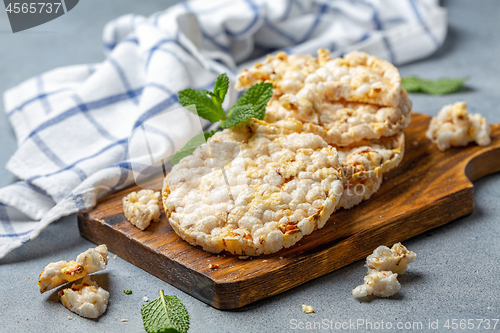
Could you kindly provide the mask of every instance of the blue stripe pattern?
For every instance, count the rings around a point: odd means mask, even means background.
[[[113,66],[116,70],[122,82],[122,83],[126,90],[128,95],[134,102],[134,103],[138,104],[138,95],[133,93],[133,91],[124,71],[121,67],[116,60],[109,56],[108,60]]]
[[[77,107],[79,108],[81,112],[87,119],[97,130],[103,137],[111,141],[117,140],[117,138],[112,135],[100,124],[90,115],[89,110],[87,106],[81,99],[77,94],[74,94],[70,97],[77,103]]]
[[[86,107],[84,111],[78,106],[70,109],[51,119],[44,123],[39,126],[29,134],[28,138],[30,138],[38,133],[63,121],[81,112],[87,112],[91,110],[102,108],[110,105],[129,100],[131,95],[138,96],[142,93],[143,87],[138,88],[138,89],[121,93],[107,97],[91,102],[86,103]]]
[[[416,17],[428,36],[432,40],[436,47],[438,47],[440,46],[438,41],[434,35],[432,33],[429,28],[425,23],[414,1],[415,0],[408,0],[414,12]]]
[[[34,97],[22,103],[22,104],[15,108],[6,115],[10,117],[15,113],[21,111],[27,106],[31,104],[47,97],[48,96],[57,94],[63,92],[69,91],[72,89],[68,88],[64,88],[49,92],[41,93]]]

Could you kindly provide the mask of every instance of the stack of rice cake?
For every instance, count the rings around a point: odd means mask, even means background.
[[[208,252],[218,253],[224,250],[237,255],[257,255],[277,252],[284,247],[290,247],[303,237],[324,226],[331,214],[338,208],[349,208],[368,198],[379,189],[385,172],[397,166],[404,155],[404,135],[401,131],[410,123],[411,102],[400,84],[400,76],[396,68],[388,62],[360,52],[349,53],[343,58],[332,59],[328,51],[320,50],[317,59],[311,56],[279,54],[240,73],[236,87],[243,90],[261,81],[273,82],[273,96],[268,104],[265,121],[251,120],[216,134],[209,139],[207,144],[197,148],[193,154],[182,159],[165,179],[162,196],[166,214],[175,232],[191,244],[201,246]]]

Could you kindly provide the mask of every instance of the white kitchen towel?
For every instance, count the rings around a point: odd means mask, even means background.
[[[166,111],[180,106],[177,102],[177,92],[185,88],[210,88],[218,74],[226,72],[233,81],[238,71],[266,54],[281,50],[293,53],[315,53],[318,48],[328,48],[335,56],[356,48],[399,64],[422,58],[431,54],[443,44],[447,29],[446,9],[439,7],[437,0],[198,0],[181,3],[147,18],[136,15],[128,15],[112,21],[105,27],[103,35],[106,58],[102,63],[59,68],[31,79],[4,93],[5,108],[17,138],[18,148],[6,167],[22,181],[0,189],[0,258],[23,243],[34,238],[50,223],[64,216],[95,205],[97,198],[133,183],[132,165],[128,157],[128,139],[133,130],[142,126],[150,119]],[[187,129],[183,135],[172,137],[173,132],[163,133],[165,143],[173,152],[193,134]]]

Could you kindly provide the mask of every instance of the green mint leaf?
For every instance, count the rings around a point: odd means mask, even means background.
[[[200,146],[205,143],[213,135],[219,131],[214,129],[214,131],[210,131],[197,134],[192,138],[180,149],[170,158],[170,162],[174,165],[180,162],[181,159],[192,154],[196,148]]]
[[[125,294],[129,295],[133,293],[132,292],[131,290],[123,290]]]
[[[141,312],[143,320],[144,329],[149,333],[163,333],[172,332],[185,333],[189,328],[189,315],[184,305],[176,296],[164,295],[164,290],[159,290],[159,297],[145,305],[141,308]]]
[[[229,79],[227,76],[227,74],[223,73],[218,76],[215,82],[214,89],[214,94],[219,97],[222,102],[223,102],[227,93],[229,86]]]
[[[242,105],[233,107],[231,116],[226,120],[221,122],[220,125],[221,128],[229,128],[240,123],[241,122],[246,120],[250,118],[257,118],[255,110],[252,104],[245,104],[247,105]]]
[[[273,92],[273,88],[272,83],[266,82],[261,82],[250,87],[240,98],[229,112],[228,114],[228,118],[232,117],[238,107],[250,104],[253,106],[254,112],[254,118],[261,120],[263,120],[265,114],[266,106],[272,96]]]
[[[403,77],[401,84],[403,88],[409,92],[421,92],[429,94],[437,95],[448,94],[458,91],[468,78],[453,79],[451,78],[443,78],[435,80],[428,80],[420,78],[415,76],[410,77]]]
[[[197,114],[201,117],[213,123],[226,118],[224,111],[220,108],[216,106],[211,98],[206,95],[210,92],[203,90],[197,91],[189,88],[179,92],[179,103],[185,107],[192,112],[188,106],[195,105]]]

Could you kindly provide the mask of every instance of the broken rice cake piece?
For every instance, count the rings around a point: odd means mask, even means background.
[[[69,288],[64,289],[59,292],[60,302],[71,311],[83,317],[90,318],[97,318],[103,314],[107,308],[109,296],[109,292],[100,287],[87,276],[82,279],[81,284],[74,284]]]
[[[75,261],[65,262],[67,261],[60,261],[55,263],[51,263],[46,266],[43,272],[39,276],[38,284],[41,294],[65,283],[75,281],[87,275],[105,269],[108,262],[108,251],[106,245],[102,244],[95,248],[91,248],[79,255]]]
[[[408,250],[400,243],[395,243],[390,250],[387,246],[378,246],[371,255],[367,257],[365,266],[368,268],[368,274],[364,279],[364,284],[355,288],[352,292],[355,297],[363,297],[371,295],[382,297],[388,297],[394,295],[400,290],[401,286],[397,279],[397,275],[405,272],[408,264],[414,261],[416,254]]]
[[[141,230],[143,230],[149,226],[152,220],[157,220],[160,216],[159,204],[160,192],[155,192],[152,190],[143,189],[138,192],[132,192],[122,199],[125,217],[135,226]]]
[[[444,151],[448,149],[452,146],[465,146],[470,142],[474,141],[481,146],[488,146],[491,142],[491,129],[485,118],[478,113],[472,115],[468,113],[466,102],[458,102],[454,104],[444,106],[439,112],[437,116],[432,118],[427,131],[426,136],[436,145],[439,150]]]
[[[226,250],[231,253],[246,256],[274,253],[285,247],[290,247],[304,236],[323,227],[337,205],[343,190],[343,180],[336,149],[330,146],[320,137],[314,134],[302,132],[302,123],[295,121],[283,121],[279,126],[252,119],[243,124],[217,133],[209,139],[207,144],[197,148],[192,155],[182,159],[165,178],[163,192],[164,207],[169,221],[176,233],[191,244],[201,246],[207,251],[217,253]],[[218,171],[218,162],[226,166]],[[217,171],[210,172],[213,162]],[[227,159],[233,159],[229,164],[225,165]]]

